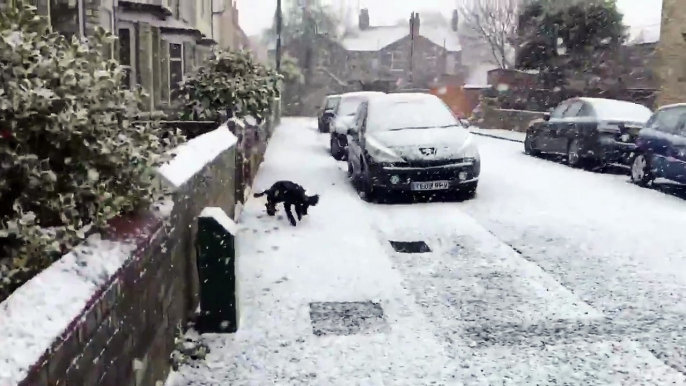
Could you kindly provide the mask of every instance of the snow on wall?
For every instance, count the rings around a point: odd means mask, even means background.
[[[0,347],[12,349],[0,349],[0,386],[16,385],[25,379],[31,369],[73,323],[78,322],[94,297],[114,278],[117,273],[132,257],[137,247],[134,242],[121,242],[105,240],[99,235],[93,235],[79,246],[22,286],[0,305],[0,329],[2,336]],[[190,140],[173,151],[176,157],[159,169],[159,175],[177,189],[223,152],[236,144],[237,139],[225,124],[215,130]],[[174,203],[169,201],[153,206],[158,217],[165,218],[169,216]]]
[[[52,345],[55,341],[81,313],[86,307],[91,298],[123,265],[135,250],[136,245],[102,240],[99,235],[93,235],[83,244],[22,286],[0,305],[0,331],[2,331],[2,348],[12,348],[0,350],[0,385],[16,385],[26,377],[30,369]]]
[[[175,154],[174,159],[159,168],[159,172],[162,178],[168,182],[172,187],[177,188],[181,186],[193,176],[204,168],[204,166],[211,162],[223,152],[235,145],[237,142],[237,138],[229,129],[227,124],[223,124],[217,129],[197,137],[180,146],[172,152]]]

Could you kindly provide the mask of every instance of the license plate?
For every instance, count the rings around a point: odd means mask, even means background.
[[[631,135],[627,133],[625,133],[621,135],[621,141],[624,142],[629,142],[631,138]]]
[[[433,181],[429,182],[411,182],[411,189],[414,191],[419,191],[440,190],[444,190],[449,188],[449,181]]]

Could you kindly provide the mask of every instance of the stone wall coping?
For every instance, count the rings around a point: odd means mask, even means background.
[[[181,145],[171,152],[176,155],[172,160],[161,166],[158,170],[159,174],[163,181],[171,188],[175,190],[184,185],[188,180],[201,171],[209,163],[210,163],[225,151],[236,145],[237,141],[237,137],[231,132],[226,122],[213,131],[201,135]]]

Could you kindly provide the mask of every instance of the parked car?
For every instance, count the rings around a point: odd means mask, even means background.
[[[533,121],[527,131],[524,144],[525,153],[532,155],[543,153],[564,155],[568,164],[573,167],[592,166],[603,166],[610,164],[629,165],[631,154],[635,148],[635,137],[653,113],[647,107],[631,102],[598,98],[573,98],[563,102],[541,120]]]
[[[360,92],[353,92],[340,95],[342,96],[339,104],[334,112],[334,117],[330,122],[330,151],[333,157],[337,160],[343,160],[347,153],[347,139],[346,135],[348,130],[354,122],[356,112],[360,104],[364,101],[373,96],[386,95],[385,93],[373,91],[364,91]]]
[[[340,101],[340,95],[330,95],[325,98],[323,103],[320,107],[320,111],[318,115],[318,126],[319,132],[325,133],[328,132],[330,125],[330,121],[333,117],[335,111]]]
[[[398,93],[371,98],[360,105],[353,127],[348,130],[349,143],[348,150],[348,173],[354,185],[368,200],[376,195],[394,191],[414,192],[453,191],[462,192],[468,197],[473,197],[476,191],[480,172],[480,155],[472,134],[458,121],[445,103],[435,95],[419,93]]]
[[[662,178],[682,184],[686,184],[686,104],[675,104],[662,107],[656,111],[648,121],[645,128],[640,131],[636,143],[636,149],[632,158],[631,167],[631,180],[635,183],[644,186],[652,182],[657,178]]]

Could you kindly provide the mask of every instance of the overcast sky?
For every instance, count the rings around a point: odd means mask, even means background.
[[[455,0],[359,0],[360,8],[369,8],[371,25],[381,25],[392,24],[403,18],[408,18],[412,11],[434,10],[443,12],[448,17],[455,7]],[[263,30],[271,25],[276,6],[276,0],[238,0],[238,6],[240,13],[240,24],[244,31],[249,35],[259,34]],[[625,15],[625,23],[630,26],[643,27],[641,26],[652,27],[660,23],[661,8],[662,0],[617,0],[621,12]],[[358,0],[323,0],[340,7],[344,1],[353,9],[357,9]],[[284,3],[290,0],[283,0]]]

